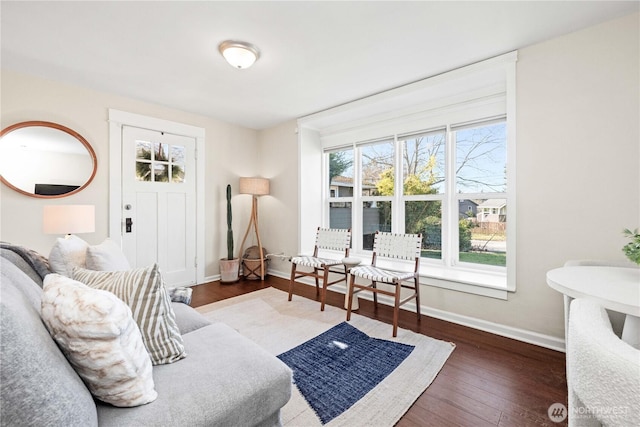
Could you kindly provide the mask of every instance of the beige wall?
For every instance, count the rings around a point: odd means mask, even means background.
[[[283,253],[287,255],[295,255],[297,251],[297,229],[298,207],[297,186],[298,178],[296,121],[292,120],[270,129],[261,131],[259,135],[262,176],[269,178],[271,182],[271,195],[262,197],[259,201],[260,224],[261,238],[266,248],[272,253]],[[290,268],[290,264],[280,259],[273,259],[268,266],[272,269],[287,273]]]
[[[562,265],[566,259],[589,258],[625,260],[620,248],[625,244],[621,229],[640,227],[639,32],[639,14],[630,16],[522,49],[517,64],[517,289],[506,301],[424,286],[422,302],[429,307],[560,338],[564,337],[562,296],[548,287],[545,279],[546,271]],[[260,133],[266,172],[270,166],[282,172],[284,164],[289,166],[277,189],[286,196],[286,203],[273,203],[268,214],[269,227],[283,230],[264,241],[276,249],[296,253],[294,207],[297,181],[293,179],[297,157],[297,136],[277,129]],[[275,265],[285,275],[289,266]]]
[[[237,195],[238,176],[258,175],[257,132],[221,121],[131,99],[63,84],[12,72],[2,70],[1,124],[2,128],[14,123],[30,120],[42,120],[60,123],[78,132],[90,142],[96,152],[98,163],[97,175],[89,187],[80,193],[66,198],[47,200],[26,197],[2,185],[0,191],[0,239],[33,248],[47,255],[57,236],[42,234],[42,208],[48,204],[94,204],[96,208],[96,232],[80,236],[92,244],[100,243],[108,234],[108,184],[109,162],[107,109],[111,108],[205,128],[206,147],[205,252],[205,276],[209,277],[218,274],[218,260],[226,250],[226,218],[225,189],[227,183],[231,183],[234,191],[234,229],[237,237],[246,227],[250,210],[250,197]]]
[[[621,248],[625,242],[620,230],[640,226],[639,35],[639,15],[636,14],[519,50],[517,68],[517,226],[518,230],[517,265],[517,291],[504,301],[425,286],[422,303],[434,308],[557,337],[564,337],[562,297],[546,285],[545,272],[571,258],[595,258],[622,260]],[[260,198],[260,225],[263,244],[271,252],[293,254],[297,252],[298,156],[294,120],[258,133],[216,120],[119,97],[63,85],[12,73],[2,72],[2,126],[25,120],[47,120],[59,122],[79,132],[93,144],[98,156],[99,168],[97,177],[88,189],[63,202],[97,204],[97,233],[85,236],[88,241],[98,243],[107,235],[108,171],[108,142],[107,109],[113,108],[203,127],[206,131],[207,151],[206,247],[207,277],[218,273],[217,260],[224,251],[224,187],[229,181],[237,192],[237,176],[261,175],[272,179],[271,195]],[[47,252],[55,237],[41,234],[42,208],[47,202],[22,196],[4,187],[0,191],[2,210],[0,238]],[[249,196],[234,196],[234,226],[237,242],[246,227],[250,203]],[[273,262],[271,268],[287,273],[288,263]]]

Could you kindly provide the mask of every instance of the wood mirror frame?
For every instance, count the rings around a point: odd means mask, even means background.
[[[78,193],[88,186],[92,181],[97,171],[97,160],[95,152],[87,140],[78,133],[71,129],[59,124],[45,121],[26,121],[9,126],[0,132],[0,157],[4,157],[5,160],[12,158],[5,152],[16,148],[3,148],[2,139],[13,132],[12,139],[18,135],[14,132],[30,128],[46,128],[41,130],[36,129],[36,132],[47,133],[52,136],[51,140],[43,141],[39,142],[39,145],[51,143],[52,144],[58,143],[60,138],[66,138],[64,144],[60,142],[61,146],[78,142],[86,151],[91,162],[91,173],[83,174],[81,179],[85,182],[70,185],[48,182],[44,182],[38,185],[56,187],[60,187],[53,192],[60,191],[58,194],[37,194],[35,186],[33,192],[31,192],[15,183],[11,181],[11,176],[5,176],[6,165],[2,167],[2,160],[0,160],[0,165],[4,170],[0,170],[0,181],[10,188],[18,192],[27,196],[39,198],[57,198],[66,197]],[[29,173],[28,164],[21,164],[21,172]],[[34,169],[38,167],[37,162],[25,162],[23,163],[29,163]],[[34,153],[42,153],[45,151],[36,149],[31,150]],[[61,155],[57,150],[45,150]],[[56,176],[51,176],[47,178],[56,181]],[[89,171],[89,166],[86,164],[85,170]],[[84,152],[75,154],[85,156]],[[21,143],[21,148],[29,149],[31,148],[24,148]],[[76,151],[81,147],[75,147]],[[56,134],[61,131],[60,135]],[[88,177],[85,181],[86,174]]]

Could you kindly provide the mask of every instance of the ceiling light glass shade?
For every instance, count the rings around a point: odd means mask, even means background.
[[[219,48],[220,52],[230,65],[231,65],[235,68],[242,69],[249,68],[259,57],[259,51],[254,45],[244,42],[227,40],[220,43]]]

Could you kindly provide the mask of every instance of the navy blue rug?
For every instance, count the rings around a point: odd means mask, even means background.
[[[302,394],[321,420],[324,425],[341,414],[368,393],[398,366],[414,350],[413,346],[370,337],[348,323],[344,322],[277,357],[292,369],[294,382]]]

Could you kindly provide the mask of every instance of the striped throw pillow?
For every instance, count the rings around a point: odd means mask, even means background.
[[[185,357],[186,355],[182,338],[176,322],[170,299],[157,265],[125,271],[95,271],[76,267],[73,271],[73,279],[81,282],[90,287],[109,291],[125,302],[131,309],[133,317],[141,331],[144,343],[154,365],[173,363]]]

